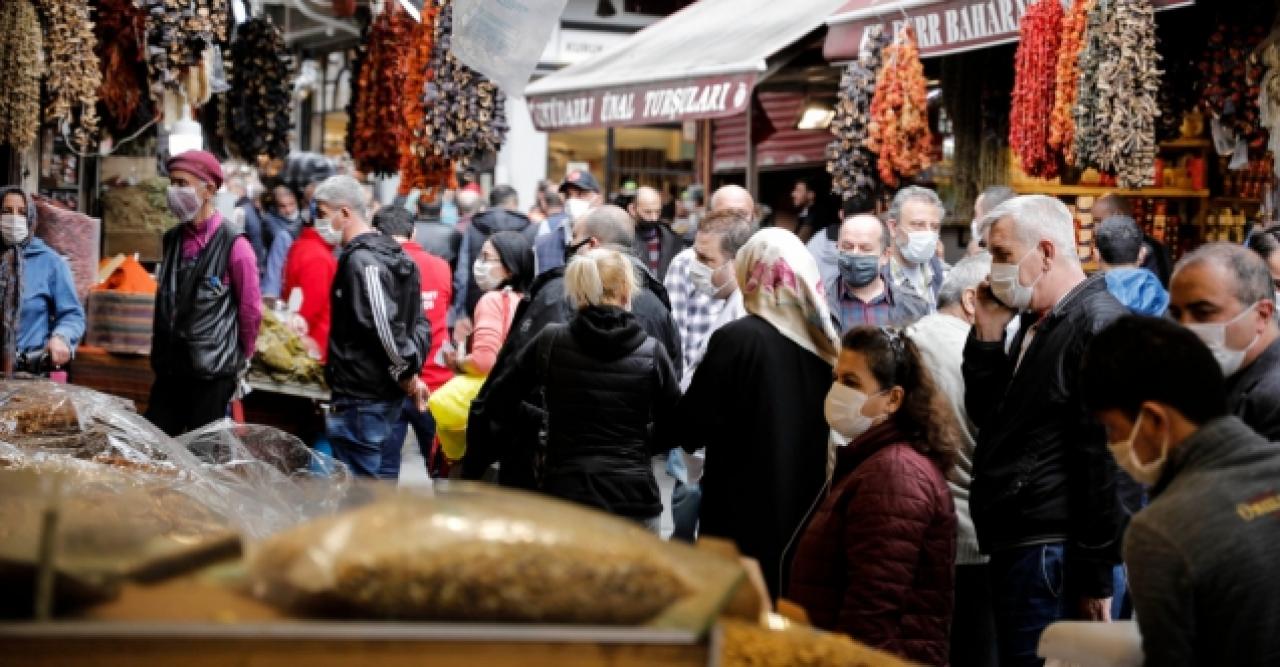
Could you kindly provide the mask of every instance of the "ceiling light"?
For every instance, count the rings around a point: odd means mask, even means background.
[[[812,100],[806,104],[796,126],[797,130],[821,130],[826,129],[830,126],[835,114],[833,105],[825,101]]]

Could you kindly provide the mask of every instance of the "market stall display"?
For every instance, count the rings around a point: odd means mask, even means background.
[[[1052,94],[1053,105],[1049,120],[1050,124],[1048,143],[1049,148],[1061,154],[1065,163],[1070,166],[1074,164],[1074,136],[1075,130],[1073,110],[1078,93],[1080,76],[1079,57],[1088,23],[1088,15],[1096,0],[1075,0],[1070,10],[1063,17],[1061,27],[1061,37],[1058,48],[1054,90]]]
[[[139,253],[143,260],[155,261],[161,257],[160,240],[164,232],[178,223],[167,206],[166,198],[167,178],[152,176],[139,180],[135,183],[123,182],[113,183],[102,196],[103,219],[107,229],[104,252],[109,255]]]
[[[230,51],[228,74],[229,89],[223,99],[226,132],[224,139],[235,155],[250,163],[265,167],[270,162],[274,162],[278,171],[289,151],[289,134],[293,102],[292,87],[294,71],[293,59],[280,31],[269,18],[253,18],[238,26]]]
[[[273,310],[264,310],[262,322],[250,371],[251,378],[259,375],[281,384],[312,385],[324,389],[324,369],[300,336],[286,325]]]
[[[96,47],[97,40],[90,17],[90,6],[83,0],[39,0],[45,20],[44,42],[47,73],[45,87],[48,98],[45,111],[45,120],[59,126],[64,134],[70,134],[72,143],[82,153],[96,146],[98,128],[97,97],[102,78]]]
[[[1016,56],[1014,89],[1012,95],[1009,143],[1026,174],[1037,177],[1052,178],[1056,176],[1059,168],[1058,155],[1050,148],[1050,128],[1055,102],[1054,94],[1057,84],[1059,49],[1063,32],[1063,9],[1060,0],[1040,0],[1028,8],[1020,23],[1020,39]]]
[[[41,197],[36,197],[39,220],[33,232],[66,260],[70,266],[75,284],[77,295],[82,302],[86,299],[90,290],[98,281],[99,250],[101,238],[101,221],[74,210],[70,210]]]
[[[866,147],[877,154],[879,177],[886,186],[896,187],[900,179],[913,177],[929,166],[933,149],[927,105],[926,83],[913,27],[909,24],[902,27],[891,45],[884,49],[883,64],[877,76],[876,87],[871,106],[871,119]]]
[[[860,197],[870,201],[877,188],[875,154],[866,147],[871,117],[871,105],[876,86],[876,76],[883,64],[883,51],[892,39],[882,28],[876,27],[858,61],[849,64],[842,75],[839,92],[839,99],[830,130],[836,137],[827,148],[827,170],[833,176],[832,190],[841,193],[844,198]]]
[[[109,130],[124,131],[134,126],[139,114],[149,104],[145,101],[147,89],[146,55],[143,49],[146,32],[146,16],[132,0],[99,0],[95,30],[97,37],[97,54],[100,62],[102,81],[97,93],[105,112],[103,116]]]
[[[1261,62],[1251,62],[1249,57],[1266,36],[1266,29],[1260,25],[1247,25],[1240,23],[1223,23],[1214,30],[1198,64],[1201,77],[1198,88],[1200,98],[1199,105],[1220,129],[1214,132],[1221,138],[1219,149],[1220,153],[1230,153],[1238,141],[1243,143],[1245,151],[1257,155],[1267,147],[1267,132],[1260,121],[1259,96],[1263,70]]]
[[[193,0],[183,3],[166,0],[134,0],[147,12],[146,39],[151,97],[158,106],[162,106],[165,89],[178,90],[191,68],[199,68],[207,50],[226,40],[229,22],[226,0]]]
[[[0,5],[0,34],[5,35],[5,48],[0,51],[0,80],[5,82],[6,90],[4,95],[0,95],[0,145],[8,145],[17,149],[24,149],[35,143],[40,125],[40,89],[43,70],[43,35],[36,10],[29,0],[11,0]]]

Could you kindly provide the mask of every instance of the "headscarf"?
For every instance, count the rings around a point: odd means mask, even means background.
[[[527,293],[535,277],[534,266],[535,262],[532,247],[528,240],[522,233],[511,231],[505,231],[493,235],[488,239],[493,245],[503,266],[511,274],[504,284],[519,294]]]
[[[832,323],[817,264],[803,243],[792,232],[777,228],[765,228],[754,234],[736,256],[737,276],[746,311],[765,320],[781,334],[833,366],[839,353],[838,336]]]
[[[11,375],[17,364],[17,343],[19,332],[23,269],[23,253],[34,233],[38,216],[34,201],[19,186],[6,186],[0,189],[0,201],[9,194],[17,194],[23,197],[27,209],[26,214],[28,229],[27,239],[17,245],[9,246],[0,241],[0,321],[4,325],[0,334],[0,374],[7,376]]]

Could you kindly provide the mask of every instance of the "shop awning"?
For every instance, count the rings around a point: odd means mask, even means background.
[[[874,25],[884,25],[895,32],[906,20],[914,23],[922,57],[948,55],[1017,41],[1019,20],[1033,0],[849,0],[827,20],[829,30],[824,43],[824,55],[830,63],[857,59],[866,29]],[[1195,0],[1151,0],[1155,10],[1161,10],[1193,5]]]
[[[541,131],[611,126],[643,125],[722,117],[744,112],[751,99],[750,93],[760,77],[768,71],[769,59],[822,26],[826,18],[845,0],[700,0],[635,34],[599,56],[571,65],[529,85],[525,91],[535,127]]]

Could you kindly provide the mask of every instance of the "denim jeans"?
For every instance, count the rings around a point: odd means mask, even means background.
[[[418,412],[414,399],[406,397],[398,417],[392,427],[390,435],[384,444],[382,464],[379,476],[384,479],[398,479],[401,461],[401,454],[408,430],[412,426],[421,453],[428,470],[431,470],[431,452],[436,426],[430,411]]]
[[[1126,620],[1132,620],[1133,611],[1132,603],[1127,586],[1127,571],[1124,565],[1117,565],[1114,570],[1112,607],[1111,612],[1113,621]]]
[[[672,538],[688,542],[695,542],[700,509],[701,493],[700,484],[689,483],[686,466],[683,457],[683,449],[672,449],[668,456],[666,466],[667,473],[675,479],[671,500],[671,507],[674,526]]]
[[[326,434],[333,450],[334,457],[348,466],[353,474],[360,477],[377,478],[381,469],[383,448],[402,407],[402,400],[378,401],[363,399],[339,398],[334,400],[332,410],[326,417]]]
[[[1041,633],[1051,624],[1067,618],[1067,606],[1064,596],[1064,544],[1054,543],[1005,550],[992,555],[988,568],[991,580],[992,603],[996,624],[996,635],[1001,667],[1039,667],[1044,661],[1036,656]]]

